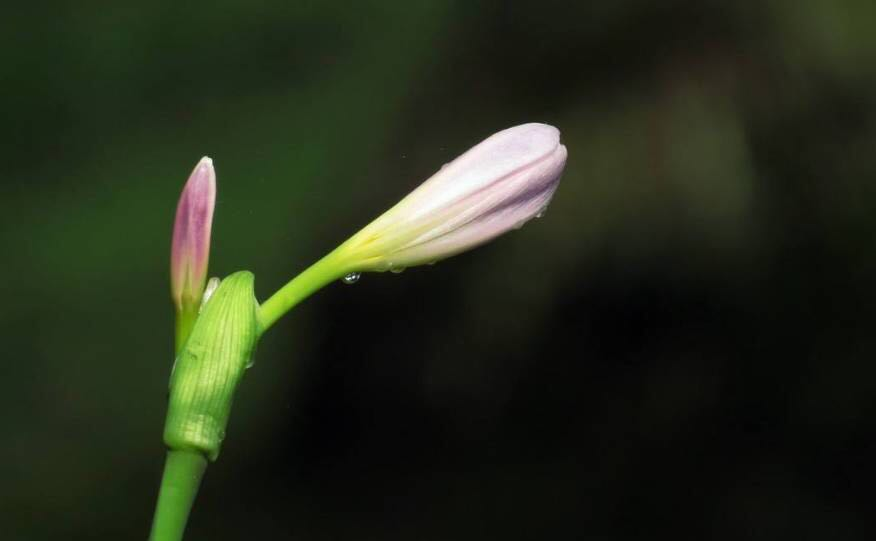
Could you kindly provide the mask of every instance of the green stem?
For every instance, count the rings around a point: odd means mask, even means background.
[[[193,328],[198,315],[197,310],[189,309],[185,309],[177,313],[176,321],[175,344],[175,352],[178,356],[181,350]]]
[[[285,285],[261,305],[258,312],[258,317],[260,332],[263,333],[281,317],[296,305],[327,284],[340,278],[348,272],[345,266],[337,256],[337,250],[319,260]]]
[[[179,450],[170,450],[167,455],[165,467],[150,536],[150,541],[181,541],[191,509],[207,464],[206,458],[197,451]]]

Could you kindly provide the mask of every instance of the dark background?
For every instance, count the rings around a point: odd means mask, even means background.
[[[186,539],[412,540],[557,539],[869,539],[873,538],[876,320],[876,3],[868,0],[798,0],[755,2],[609,0],[590,2],[119,2],[13,3],[0,16],[0,211],[2,356],[0,367],[0,538],[13,540],[146,539],[164,457],[161,435],[174,335],[167,274],[173,212],[181,185],[202,154],[215,158],[219,186],[210,274],[251,269],[261,300],[404,195],[444,163],[494,131],[533,120],[557,125],[570,152],[566,173],[547,216],[482,248],[429,267],[365,276],[355,286],[331,285],[281,320],[265,337],[238,394],[222,456],[208,471]]]

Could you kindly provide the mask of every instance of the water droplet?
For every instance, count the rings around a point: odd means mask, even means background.
[[[435,260],[427,262],[428,263],[426,264],[431,266],[436,264],[437,262],[438,261]]]
[[[540,210],[538,212],[535,216],[535,218],[541,218],[546,215],[547,209],[547,205]]]
[[[514,225],[513,227],[516,231],[517,230],[521,229],[526,222],[527,221],[523,220]]]
[[[218,438],[220,442],[224,440],[226,436],[226,432],[224,429],[220,429],[217,435]]]
[[[255,363],[255,361],[254,356],[251,356],[246,362],[244,366],[245,369],[249,369],[253,367]]]
[[[400,267],[391,267],[389,271],[396,274],[401,273],[407,269],[404,267],[398,266]]]
[[[357,272],[352,272],[345,275],[342,279],[343,283],[348,285],[356,283],[360,279],[361,273]]]
[[[379,266],[379,270],[382,271],[389,271],[395,273],[400,272],[402,272],[395,269],[393,261],[388,261],[381,263]]]

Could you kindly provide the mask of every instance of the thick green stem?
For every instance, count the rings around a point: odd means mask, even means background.
[[[340,278],[349,271],[337,256],[335,251],[324,257],[308,268],[289,282],[263,303],[261,305],[258,312],[258,318],[260,333],[264,333],[268,328],[293,307],[327,284]]]
[[[207,464],[206,458],[200,453],[196,451],[180,450],[170,450],[167,455],[165,467],[150,536],[150,541],[181,541],[191,509]]]

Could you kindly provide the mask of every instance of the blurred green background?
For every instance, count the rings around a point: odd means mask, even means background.
[[[146,539],[164,457],[161,438],[173,337],[167,275],[172,216],[181,185],[202,154],[215,159],[219,183],[210,274],[251,269],[261,300],[409,191],[443,164],[494,131],[533,120],[557,125],[570,152],[565,177],[546,217],[485,247],[430,267],[364,276],[356,286],[331,285],[287,316],[261,341],[256,365],[242,382],[220,460],[208,470],[186,539],[410,540],[487,539],[873,539],[876,316],[876,4],[869,0],[502,2],[417,2],[70,2],[10,4],[0,19],[0,239],[3,249],[0,319],[3,341],[0,458],[0,539]]]

